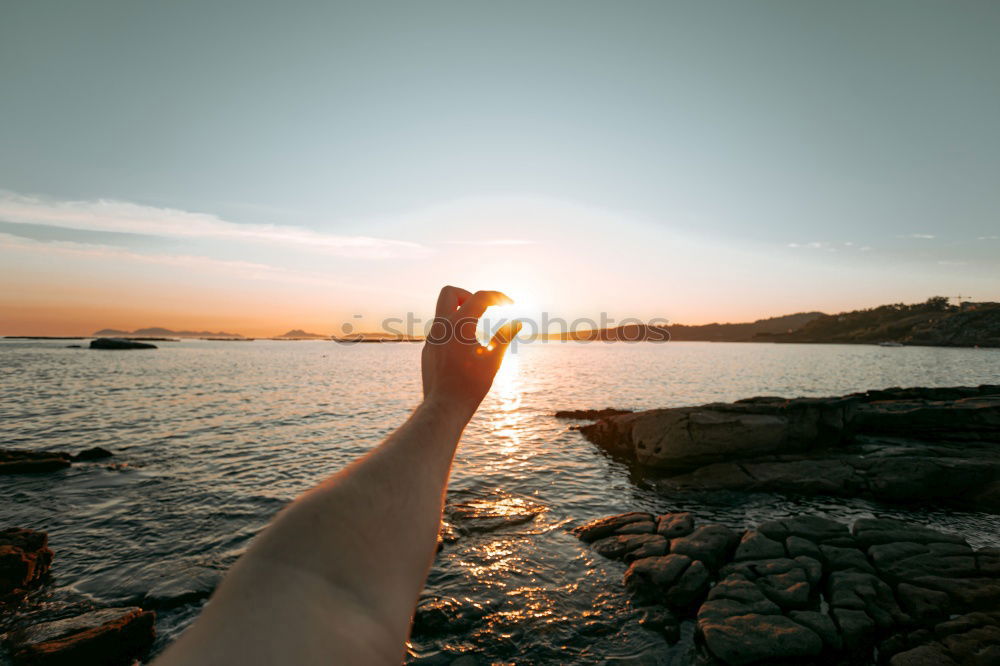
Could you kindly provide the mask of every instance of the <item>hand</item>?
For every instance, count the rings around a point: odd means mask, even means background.
[[[489,390],[507,348],[521,328],[521,322],[515,321],[507,323],[499,329],[487,348],[478,343],[475,334],[478,321],[487,308],[493,305],[512,304],[512,300],[499,291],[479,291],[474,294],[458,287],[446,286],[441,290],[437,303],[435,319],[422,352],[422,375],[425,401],[457,412],[467,423]]]

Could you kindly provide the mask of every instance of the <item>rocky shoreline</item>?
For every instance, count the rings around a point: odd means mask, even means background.
[[[1000,385],[984,385],[976,387],[926,388],[894,388],[827,398],[757,397],[739,401],[629,413],[565,412],[559,416],[597,418],[596,422],[578,428],[589,441],[647,474],[663,493],[719,490],[859,497],[895,503],[936,504],[994,512],[1000,511]]]
[[[880,663],[892,666],[1000,664],[1000,548],[972,549],[963,537],[893,520],[862,519],[848,525],[814,515],[768,521],[740,534],[718,523],[697,526],[693,514],[631,512],[594,520],[573,529],[574,534],[601,555],[627,563],[623,581],[636,604],[647,608],[642,624],[663,634],[670,643],[678,642],[682,622],[695,622],[698,660],[703,663],[742,665],[788,663],[837,664]]]

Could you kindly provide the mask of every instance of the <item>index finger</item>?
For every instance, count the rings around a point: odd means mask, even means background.
[[[436,306],[436,317],[445,317],[454,314],[456,310],[460,305],[468,300],[473,295],[468,291],[451,285],[447,285],[441,289]]]
[[[477,291],[459,308],[458,315],[460,319],[468,318],[479,319],[488,307],[496,305],[509,305],[514,301],[500,291]]]

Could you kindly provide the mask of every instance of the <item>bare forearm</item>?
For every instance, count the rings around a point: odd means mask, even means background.
[[[260,536],[227,577],[197,624],[165,655],[162,666],[173,663],[213,663],[212,658],[255,663],[329,663],[339,657],[345,663],[399,663],[415,605],[433,559],[447,479],[454,452],[467,419],[465,414],[435,403],[424,403],[382,445],[293,502]],[[287,634],[280,644],[257,645],[246,638],[276,623],[280,623]]]

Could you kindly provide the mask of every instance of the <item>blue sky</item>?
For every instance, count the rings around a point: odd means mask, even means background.
[[[329,330],[358,311],[369,319],[430,305],[442,282],[506,289],[534,306],[565,315],[663,316],[685,322],[745,319],[807,309],[835,310],[962,293],[981,299],[1000,299],[1000,4],[993,2],[531,2],[493,3],[54,2],[37,0],[0,4],[0,279],[18,288],[0,298],[0,327],[11,330],[200,323],[259,331],[309,325]]]

